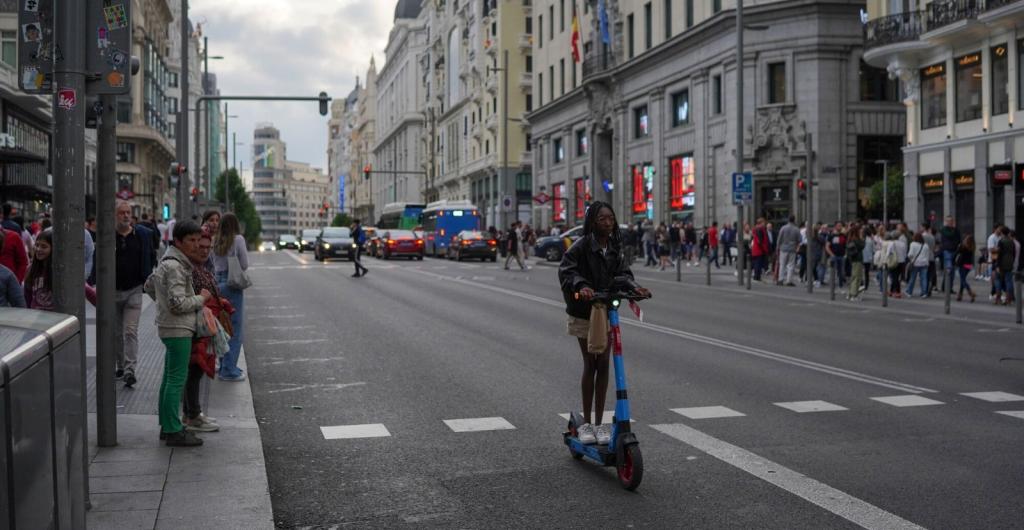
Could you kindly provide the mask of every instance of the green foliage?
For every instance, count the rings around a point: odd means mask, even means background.
[[[337,213],[331,222],[331,226],[336,227],[347,227],[352,224],[352,220],[348,214],[344,213]]]
[[[904,191],[904,179],[902,167],[891,167],[889,171],[887,189],[888,219],[898,219],[902,217],[903,213]],[[883,208],[883,190],[884,182],[880,180],[871,186],[867,205],[867,212],[870,217],[881,219]]]
[[[230,198],[230,209],[238,218],[243,228],[243,234],[249,245],[258,245],[260,241],[260,234],[262,230],[261,222],[251,198],[244,188],[236,169],[232,168],[221,173],[217,180],[216,193],[216,200],[224,204],[225,200],[224,178],[228,179]]]

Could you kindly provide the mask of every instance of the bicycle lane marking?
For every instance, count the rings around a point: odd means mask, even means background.
[[[819,372],[856,381],[914,394],[929,393],[939,393],[936,390],[882,378],[863,373],[815,362],[723,340],[658,325],[623,319],[620,323],[627,325],[717,347]],[[408,269],[415,273],[428,276],[440,280],[445,280],[499,293],[559,308],[565,307],[563,302],[519,292],[495,286],[415,269]]]
[[[864,528],[881,530],[896,529],[924,529],[918,525],[860,499],[758,455],[683,424],[656,424],[649,427],[693,447],[719,460],[782,489],[830,512]]]

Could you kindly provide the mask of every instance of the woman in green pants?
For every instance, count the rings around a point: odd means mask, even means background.
[[[174,246],[168,248],[158,267],[146,282],[144,287],[145,291],[157,304],[156,322],[159,336],[166,348],[163,378],[160,389],[158,409],[161,430],[160,437],[169,446],[187,447],[202,445],[203,441],[183,427],[178,413],[186,380],[197,313],[211,296],[210,292],[204,288],[197,296],[192,286],[192,265],[188,257],[198,246],[201,234],[201,227],[193,221],[183,221],[176,224],[173,230]]]

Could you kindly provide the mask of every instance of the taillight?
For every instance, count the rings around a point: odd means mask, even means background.
[[[396,243],[396,241],[391,239],[387,240],[387,245],[390,247],[394,246]]]
[[[495,246],[497,245],[497,241],[493,239],[492,239],[488,241],[488,245],[491,246]]]
[[[469,246],[471,243],[471,241],[467,240],[463,240],[462,243],[463,246]]]
[[[416,245],[418,246],[422,246],[424,243],[425,242],[421,239],[417,239],[416,241]]]

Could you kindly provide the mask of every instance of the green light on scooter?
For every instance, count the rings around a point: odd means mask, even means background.
[[[612,302],[612,306],[614,307],[618,307],[620,305],[620,301],[618,300],[613,300]]]

